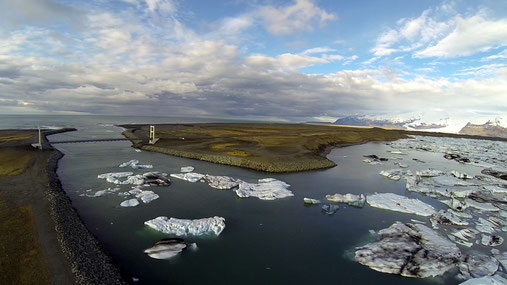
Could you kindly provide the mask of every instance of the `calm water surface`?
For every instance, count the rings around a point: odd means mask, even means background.
[[[396,221],[408,222],[412,219],[428,220],[418,216],[385,211],[366,206],[361,209],[341,205],[337,213],[331,216],[322,212],[320,206],[304,206],[303,197],[325,200],[325,194],[343,193],[368,194],[384,192],[396,193],[420,199],[432,205],[438,210],[447,207],[436,200],[414,193],[405,193],[405,181],[390,181],[378,174],[381,170],[396,168],[391,160],[384,165],[368,165],[362,162],[364,154],[392,157],[387,151],[392,149],[383,143],[374,143],[334,149],[328,157],[339,165],[331,169],[292,174],[272,174],[147,152],[136,153],[129,142],[107,142],[103,143],[60,144],[56,146],[66,155],[59,162],[58,174],[65,190],[87,226],[128,275],[139,279],[138,284],[325,284],[333,283],[352,284],[396,284],[456,284],[453,271],[441,278],[415,279],[379,273],[359,264],[353,260],[353,249],[374,239],[369,230],[379,230],[387,227]],[[195,172],[230,176],[253,182],[260,178],[272,177],[289,183],[295,196],[273,201],[264,201],[254,198],[239,199],[233,191],[214,190],[204,183],[192,183],[174,179],[169,187],[148,187],[160,196],[158,200],[131,208],[123,208],[118,205],[126,198],[114,194],[94,198],[79,196],[89,189],[98,190],[116,186],[97,178],[97,174],[131,170],[117,167],[120,163],[137,158],[141,164],[152,164],[155,172],[178,173],[182,166],[195,166]],[[219,237],[186,237],[187,241],[197,243],[198,250],[184,252],[170,261],[152,259],[142,252],[159,240],[171,236],[150,229],[142,223],[159,216],[194,219],[221,215],[226,221],[226,228]],[[76,127],[79,131],[51,136],[50,140],[57,140],[90,137],[121,137],[121,129],[113,125],[123,123],[161,123],[206,122],[204,119],[85,116],[46,116],[14,118],[10,116],[0,116],[0,128],[34,127],[38,124],[59,127]],[[431,167],[443,170],[460,170],[476,176],[482,169],[445,160],[441,154],[411,152],[402,160],[413,170]],[[130,191],[130,185],[122,185],[122,191]],[[415,162],[411,158],[420,158],[428,163]],[[142,170],[133,170],[136,174],[146,172]],[[504,244],[498,249],[505,250]]]

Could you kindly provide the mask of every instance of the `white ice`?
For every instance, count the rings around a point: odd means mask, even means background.
[[[181,171],[181,173],[185,173],[192,172],[194,169],[194,167],[190,166],[185,166],[187,167],[181,167],[180,173]]]
[[[294,196],[292,192],[287,189],[290,185],[282,181],[271,178],[267,178],[263,179],[259,179],[257,183],[249,183],[242,181],[239,183],[239,187],[235,191],[238,197],[254,197],[258,198],[262,200],[273,200],[287,197]]]
[[[139,201],[136,199],[128,199],[130,200],[126,200],[121,203],[120,206],[125,207],[134,207],[138,205],[139,205]]]
[[[191,182],[196,182],[204,178],[205,176],[205,175],[197,173],[189,172],[189,173],[171,174],[170,175],[170,176],[175,178],[180,179]]]
[[[193,220],[186,219],[168,218],[164,216],[160,216],[152,220],[146,221],[144,224],[156,230],[169,234],[173,234],[178,236],[189,235],[197,235],[214,234],[218,237],[225,227],[225,218],[216,216],[208,218],[197,219]]]
[[[422,216],[430,216],[437,212],[435,210],[432,206],[416,199],[411,199],[406,197],[391,193],[378,193],[380,194],[367,195],[367,202],[370,206],[383,209],[400,212],[414,214]]]

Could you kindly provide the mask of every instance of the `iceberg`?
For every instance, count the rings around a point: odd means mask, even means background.
[[[209,186],[215,189],[224,190],[229,190],[233,188],[238,187],[239,183],[241,180],[236,179],[226,176],[221,176],[205,175],[204,179],[206,180]]]
[[[120,188],[109,188],[105,189],[96,191],[94,194],[82,194],[82,196],[91,197],[99,197],[103,196],[107,194],[111,194],[116,192],[120,190]]]
[[[181,167],[180,171],[181,173],[185,173],[192,172],[194,169],[195,168],[191,166],[187,166],[185,167]]]
[[[469,206],[478,210],[490,212],[495,212],[499,211],[499,208],[496,207],[492,204],[488,202],[484,203],[477,202],[474,200],[467,198],[465,199],[465,203]]]
[[[500,245],[503,244],[504,240],[501,236],[495,235],[490,236],[485,234],[482,234],[481,241],[482,244],[486,246],[495,247]]]
[[[257,183],[249,183],[242,181],[240,182],[238,187],[235,191],[238,197],[244,198],[249,197],[254,197],[258,198],[262,200],[272,200],[294,196],[292,192],[287,189],[290,185],[282,181],[271,178],[266,178],[264,179],[259,179]]]
[[[460,283],[460,285],[503,285],[507,284],[507,279],[504,278],[498,275],[495,275],[491,276],[485,276],[483,277],[470,279],[464,282]]]
[[[408,277],[418,277],[422,278],[438,276],[443,274],[456,266],[460,259],[461,253],[458,247],[453,243],[425,225],[396,222],[388,228],[378,231],[379,241],[356,248],[355,255],[356,261],[377,271],[386,273],[397,274]]]
[[[391,193],[380,193],[380,194],[367,195],[367,203],[371,206],[377,208],[394,211],[406,213],[414,214],[422,216],[430,216],[436,213],[435,209],[431,206],[417,199],[411,199],[406,197]]]
[[[130,161],[122,163],[118,166],[121,168],[128,167],[130,167],[134,169],[140,169],[149,168],[153,168],[153,166],[151,165],[139,165],[139,160],[130,160]]]
[[[124,201],[119,205],[122,207],[134,207],[139,205],[139,203],[137,199],[131,199]]]
[[[400,180],[403,174],[403,171],[399,169],[393,169],[391,170],[382,171],[378,174],[380,175],[396,181]]]
[[[465,256],[459,265],[459,270],[461,274],[460,278],[461,277],[467,279],[493,275],[498,269],[499,263],[495,258],[486,255],[480,254],[471,254]]]
[[[170,176],[175,178],[183,180],[194,183],[204,178],[205,176],[205,175],[197,173],[190,172],[188,173],[174,174],[170,174]]]
[[[166,259],[164,260],[170,259],[189,247],[189,245],[183,239],[179,238],[167,238],[159,241],[152,247],[145,250],[144,253],[148,254],[151,258],[158,259]],[[191,244],[194,245],[196,244]]]
[[[321,203],[321,201],[316,199],[309,198],[305,198],[303,199],[305,204],[316,205]]]
[[[329,215],[333,215],[337,210],[338,212],[339,207],[338,205],[334,205],[326,204],[322,206],[322,211]]]
[[[429,168],[424,170],[416,171],[416,175],[422,177],[434,177],[439,176],[445,174],[443,171],[433,169]]]
[[[152,191],[145,191],[141,190],[141,191],[136,194],[136,198],[142,199],[143,203],[150,203],[150,202],[159,198],[159,195],[156,194]]]
[[[450,212],[448,211],[441,210],[435,214],[431,216],[430,220],[432,224],[449,224],[461,226],[467,226],[469,223],[466,221],[461,220],[458,216],[456,216]]]
[[[154,219],[146,221],[144,224],[158,231],[168,234],[173,234],[178,236],[191,235],[196,235],[196,236],[209,234],[213,234],[217,236],[222,232],[225,227],[225,219],[222,217],[214,216],[214,217],[190,220],[191,219],[186,219],[168,218],[164,216],[161,216]]]
[[[362,194],[356,195],[348,193],[343,195],[336,193],[338,194],[330,195],[326,195],[326,199],[331,202],[341,203],[345,203],[352,206],[359,207],[363,207],[366,201],[366,197]]]

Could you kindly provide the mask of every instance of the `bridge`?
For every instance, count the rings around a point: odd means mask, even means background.
[[[151,125],[150,127],[149,138],[144,137],[132,138],[107,138],[85,139],[68,140],[56,141],[51,141],[48,143],[52,145],[57,144],[80,143],[102,142],[125,141],[146,141],[150,144],[155,144],[159,139],[155,137],[155,126]],[[44,145],[43,141],[40,127],[38,127],[38,143],[31,144],[32,146],[41,150],[42,150]]]
[[[149,138],[134,138],[130,139],[126,138],[101,138],[99,139],[90,139],[74,140],[54,141],[50,141],[49,143],[53,145],[54,144],[60,144],[75,143],[79,143],[98,142],[103,142],[122,141],[149,141]]]

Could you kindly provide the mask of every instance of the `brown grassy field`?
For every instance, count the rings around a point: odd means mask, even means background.
[[[340,145],[358,144],[370,141],[388,141],[406,137],[404,133],[396,130],[388,130],[376,128],[337,127],[333,126],[298,124],[184,124],[180,125],[156,125],[156,136],[161,139],[154,145],[138,143],[134,146],[147,150],[160,152],[173,155],[271,172],[292,172],[328,168],[336,165],[326,158],[328,147]],[[142,125],[126,125],[124,135],[131,138],[148,136],[148,126]]]
[[[0,205],[0,284],[52,284],[50,279],[35,223],[31,206],[26,206],[11,208],[5,208],[6,203],[2,201]],[[0,201],[4,199],[0,195]]]
[[[30,164],[32,160],[33,150],[23,147],[2,147],[0,150],[0,176],[14,176],[23,173]]]

